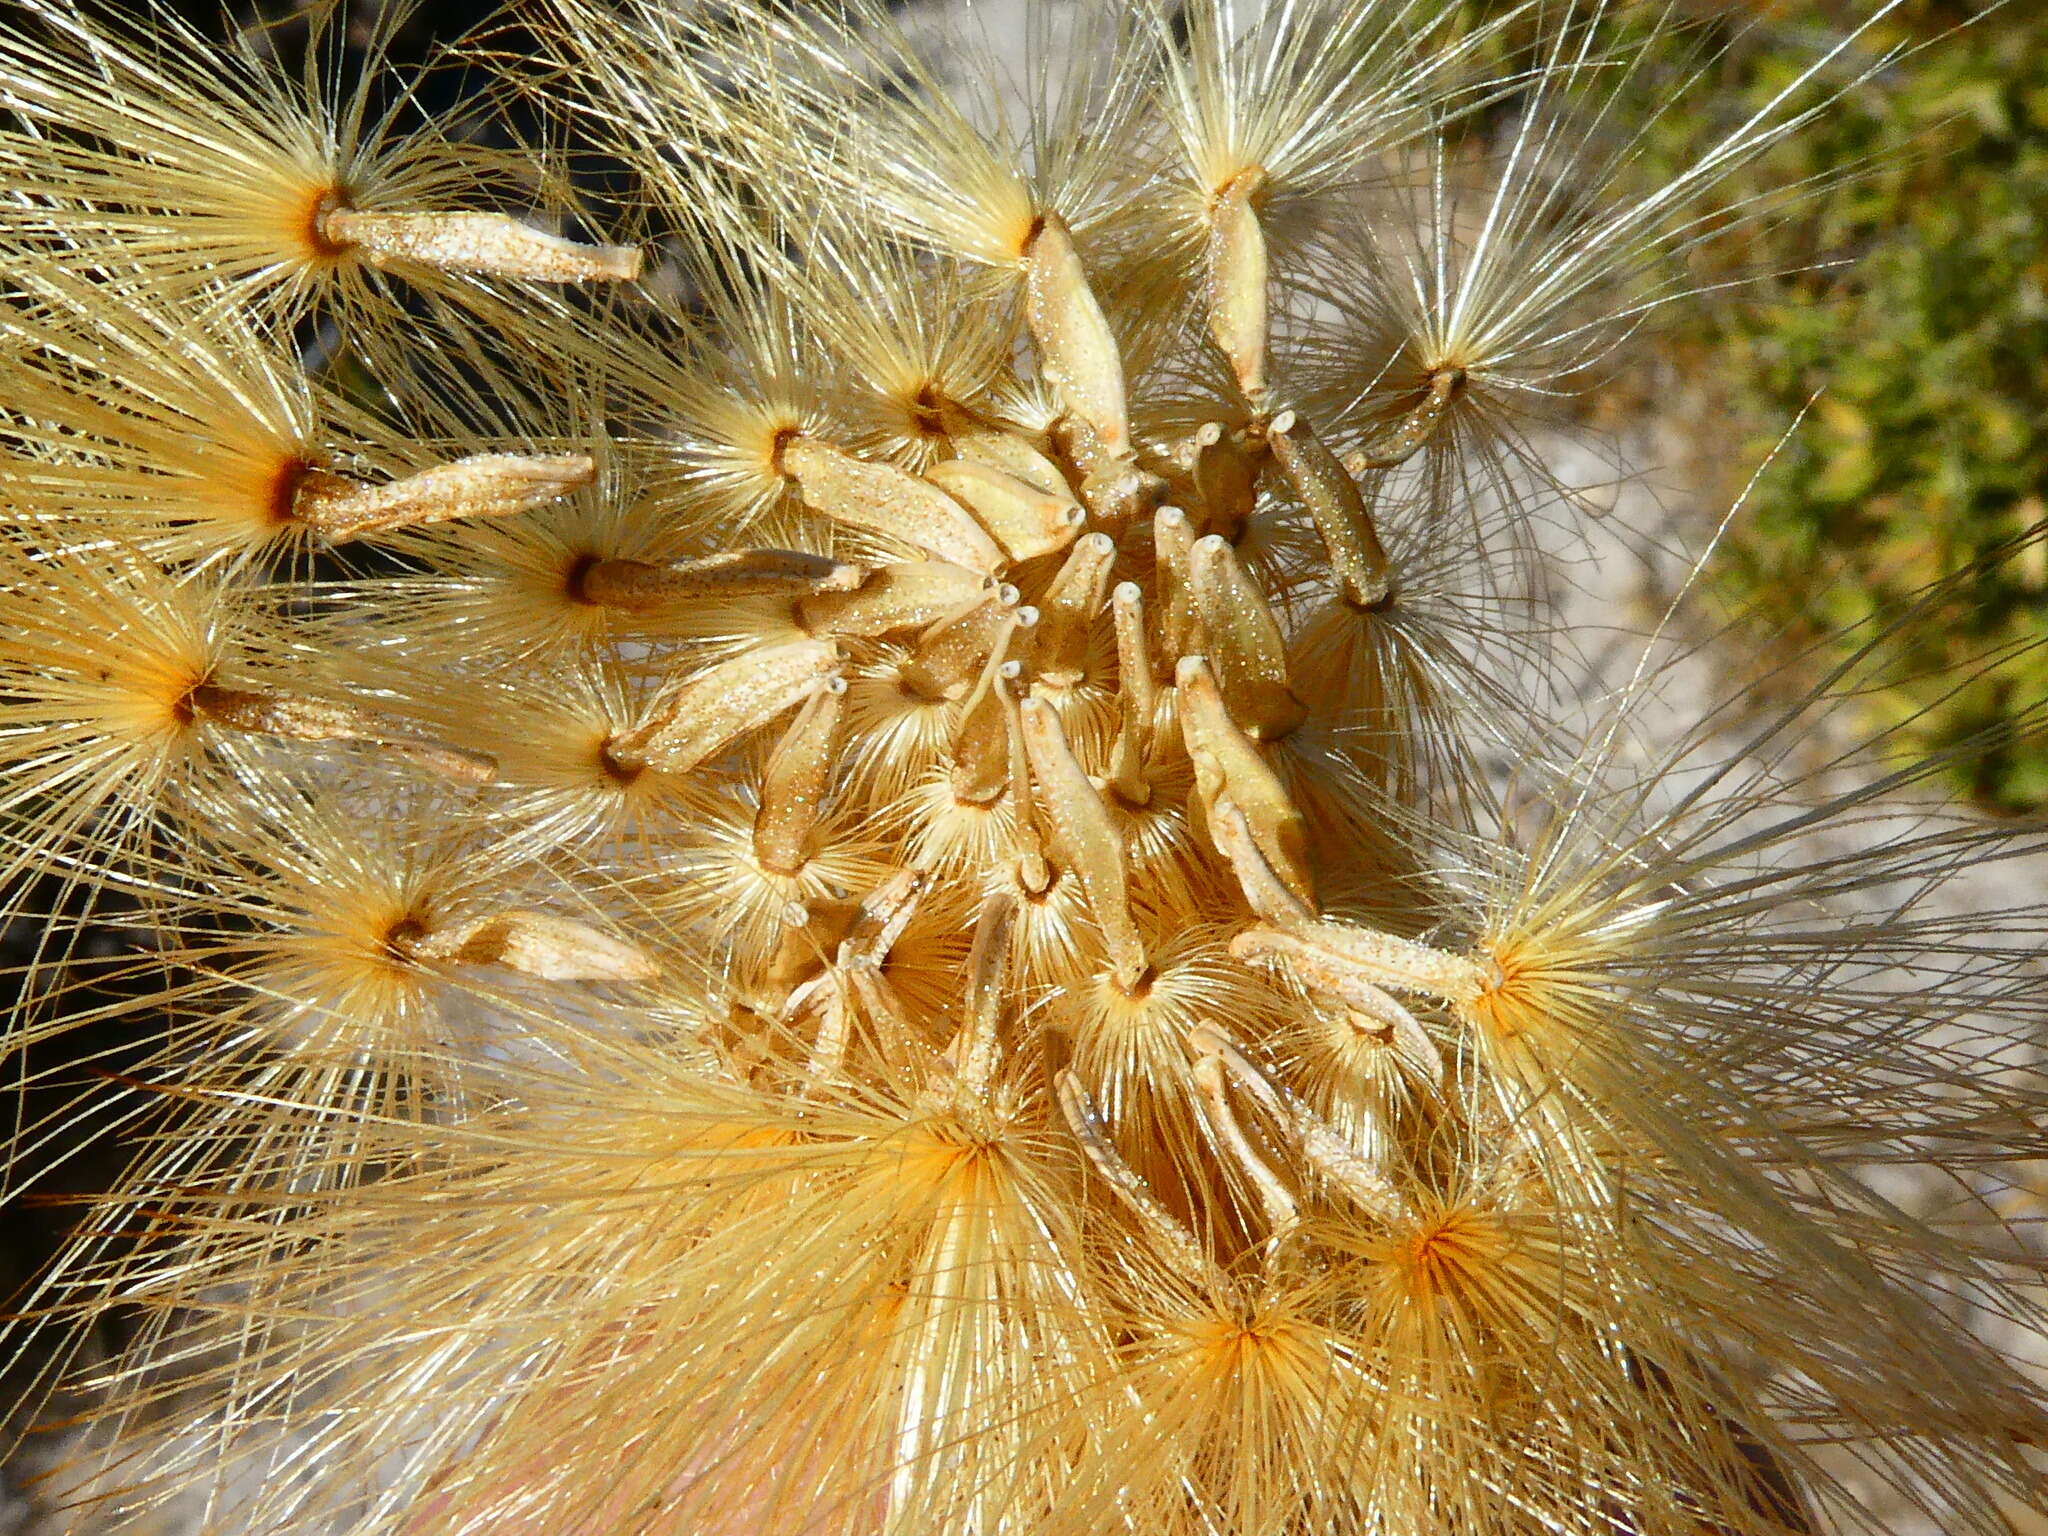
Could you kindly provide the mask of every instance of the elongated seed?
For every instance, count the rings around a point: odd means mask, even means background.
[[[838,647],[829,641],[805,640],[743,652],[694,676],[667,698],[647,723],[614,739],[609,749],[620,762],[639,762],[670,773],[688,772],[748,732],[763,725],[802,699],[840,663]]]
[[[1120,695],[1125,702],[1125,722],[1136,731],[1140,745],[1148,746],[1157,703],[1157,685],[1146,634],[1142,589],[1134,582],[1122,582],[1114,589],[1111,600],[1118,654]]]
[[[836,1081],[842,1072],[851,1035],[852,1013],[849,982],[837,970],[829,969],[792,993],[784,1022],[812,1021],[814,1031],[805,1066],[806,1080],[815,1087]]]
[[[1217,195],[1210,209],[1207,294],[1210,332],[1227,359],[1246,398],[1255,405],[1264,397],[1267,332],[1267,249],[1254,200],[1267,181],[1265,169],[1254,164],[1237,174]]]
[[[996,539],[1012,561],[1025,561],[1063,549],[1076,538],[1087,517],[1082,505],[1063,484],[1051,492],[998,468],[965,457],[937,462],[927,469],[924,477],[963,504]]]
[[[845,975],[863,1008],[876,1025],[878,1038],[886,1052],[898,1056],[912,1054],[936,1056],[923,1042],[895,987],[877,964],[856,964],[846,968]]]
[[[426,738],[410,720],[350,701],[309,698],[271,689],[239,689],[203,684],[193,689],[185,701],[196,719],[246,733],[307,742],[352,742],[374,747],[393,757],[409,761],[447,778],[474,784],[489,783],[498,773],[494,756]]]
[[[870,568],[801,551],[754,549],[658,564],[629,559],[600,560],[587,567],[580,576],[577,595],[589,602],[628,610],[652,609],[677,601],[717,597],[778,596],[797,598],[826,593],[840,594],[858,591],[870,575]]]
[[[952,750],[950,784],[957,801],[979,805],[993,804],[1011,787],[1010,778],[1012,706],[1009,695],[1011,683],[1021,672],[1021,663],[994,652],[964,706]]]
[[[1316,913],[1282,880],[1265,853],[1242,811],[1222,793],[1207,810],[1210,833],[1218,848],[1230,862],[1248,905],[1264,921],[1286,929],[1316,922]],[[1210,754],[1202,750],[1197,773],[1222,780],[1222,770]]]
[[[410,957],[422,961],[501,965],[539,979],[561,981],[630,981],[650,979],[659,972],[653,961],[636,946],[582,922],[544,911],[512,909],[483,916],[458,924],[394,942]]]
[[[1358,1152],[1344,1136],[1309,1105],[1267,1075],[1229,1035],[1213,1022],[1204,1021],[1189,1032],[1189,1045],[1220,1063],[1292,1137],[1305,1160],[1380,1220],[1395,1221],[1407,1212],[1408,1204],[1398,1185]]]
[[[1120,718],[1119,731],[1112,748],[1109,788],[1127,807],[1142,807],[1150,803],[1153,789],[1145,771],[1146,759],[1152,747],[1157,692],[1146,642],[1141,588],[1129,581],[1118,585],[1111,598],[1119,662],[1118,698]]]
[[[1272,885],[1267,885],[1265,902],[1247,897],[1255,912],[1271,925],[1302,940],[1299,946],[1278,957],[1305,988],[1341,1004],[1355,1028],[1386,1042],[1416,1074],[1440,1085],[1443,1074],[1442,1057],[1431,1037],[1411,1012],[1355,963],[1341,958],[1332,959],[1316,942],[1325,927],[1303,906],[1275,901]],[[1225,826],[1228,821],[1243,822],[1232,810],[1211,820],[1221,844],[1228,837],[1233,844],[1228,850],[1249,893],[1257,874],[1248,881],[1246,871],[1259,856],[1255,845],[1249,842],[1248,832]]]
[[[1093,625],[1104,604],[1116,552],[1114,541],[1103,533],[1091,533],[1077,542],[1040,603],[1040,621],[1035,632],[1034,661],[1038,684],[1055,688],[1070,687],[1085,676]]]
[[[1126,724],[1120,728],[1112,745],[1110,771],[1106,786],[1126,808],[1137,809],[1150,805],[1153,795],[1152,786],[1145,772],[1145,758],[1136,733]]]
[[[1057,214],[1047,211],[1024,252],[1027,324],[1037,347],[1043,372],[1065,408],[1088,426],[1104,453],[1117,458],[1130,453],[1125,385],[1119,349],[1089,282],[1067,227]]]
[[[801,870],[810,856],[810,839],[822,811],[837,750],[837,740],[847,688],[843,677],[829,676],[805,701],[764,764],[753,839],[757,861],[768,871],[791,877]]]
[[[857,589],[849,591],[822,591],[798,600],[797,622],[812,634],[872,638],[904,630],[925,627],[978,606],[993,590],[987,575],[939,560],[888,564],[875,569]]]
[[[1199,1025],[1189,1034],[1189,1043],[1198,1053],[1192,1072],[1211,1127],[1250,1180],[1260,1200],[1270,1230],[1269,1241],[1277,1244],[1285,1240],[1299,1223],[1299,1207],[1296,1198],[1252,1144],[1230,1106],[1215,1032]]]
[[[818,898],[809,900],[791,900],[783,917],[784,929],[761,979],[763,984],[782,993],[785,1012],[790,989],[814,976],[829,960],[849,932],[859,912],[858,902]]]
[[[448,272],[519,278],[548,282],[633,281],[642,271],[642,251],[633,247],[587,245],[538,231],[507,215],[481,212],[383,212],[337,207],[320,214],[317,233],[329,246],[358,251],[374,267],[383,269],[394,264],[414,264]]]
[[[1002,431],[976,421],[949,419],[948,438],[959,458],[987,465],[1050,494],[1072,493],[1066,476],[1051,458],[1016,433]]]
[[[1120,537],[1125,529],[1157,510],[1165,500],[1167,481],[1128,460],[1118,459],[1101,463],[1084,475],[1079,492],[1093,524],[1113,536]]]
[[[1357,982],[1376,988],[1430,996],[1455,1005],[1470,1005],[1486,991],[1490,981],[1484,969],[1471,958],[1378,931],[1324,921],[1311,928],[1282,930],[1263,926],[1247,929],[1231,941],[1231,953],[1241,959],[1278,958],[1300,973],[1305,983],[1336,996],[1344,996],[1339,989]]]
[[[1259,469],[1265,454],[1262,436],[1256,451],[1244,431],[1228,431],[1221,423],[1211,422],[1198,429],[1190,441],[1188,471],[1202,515],[1202,532],[1222,536],[1233,544],[1240,540],[1256,507]]]
[[[1194,535],[1186,515],[1177,507],[1161,507],[1154,518],[1155,592],[1157,605],[1154,615],[1160,651],[1171,659],[1200,649],[1192,584],[1191,564]]]
[[[1122,842],[1105,803],[1069,748],[1056,711],[1044,700],[1028,699],[1019,703],[1023,734],[1040,803],[1048,822],[1053,852],[1078,875],[1102,933],[1116,983],[1127,991],[1137,986],[1149,964],[1131,913]]]
[[[933,624],[920,635],[914,651],[898,672],[903,686],[921,698],[934,701],[958,699],[966,694],[992,655],[1005,655],[1014,631],[1034,626],[1037,620],[1037,609],[1018,605],[1017,589],[1006,584],[987,600],[965,613]]]
[[[1268,428],[1266,442],[1314,521],[1330,558],[1334,575],[1346,599],[1360,608],[1374,608],[1384,604],[1393,591],[1389,563],[1370,512],[1357,485],[1308,424],[1290,410],[1274,418]]]
[[[1208,662],[1202,657],[1185,657],[1176,668],[1180,724],[1190,754],[1204,754],[1220,777],[1218,782],[1204,783],[1198,758],[1197,788],[1208,813],[1226,796],[1243,815],[1263,854],[1281,879],[1306,905],[1315,905],[1305,820],[1255,742],[1232,721]]]
[[[1199,619],[1204,645],[1233,716],[1254,740],[1273,741],[1284,737],[1306,719],[1307,708],[1289,686],[1284,641],[1276,618],[1255,585],[1244,574],[1229,543],[1218,535],[1209,535],[1195,541],[1190,552],[1190,572],[1195,611]]]
[[[952,1049],[958,1092],[965,1098],[978,1101],[986,1097],[998,1060],[1011,957],[1011,939],[1018,908],[1015,896],[1001,891],[985,901],[977,920],[968,960],[963,1020]]]
[[[902,935],[931,883],[929,872],[913,865],[894,869],[863,898],[849,930],[838,951],[837,963],[843,966],[862,964],[880,966]]]
[[[805,503],[831,520],[879,534],[928,553],[933,558],[986,574],[995,573],[1007,559],[999,545],[959,501],[937,486],[890,464],[864,461],[816,438],[797,437],[782,447],[781,464],[795,480]]]
[[[1418,452],[1435,434],[1467,378],[1463,368],[1448,368],[1433,373],[1425,398],[1406,416],[1395,431],[1362,452],[1347,456],[1343,466],[1354,475],[1396,467]]]
[[[298,478],[291,500],[292,517],[338,542],[400,528],[469,517],[514,515],[549,504],[592,482],[596,463],[588,454],[535,454],[487,453],[469,456],[389,482],[374,485],[322,470],[308,470]]]
[[[1073,1073],[1064,1070],[1055,1077],[1055,1093],[1067,1125],[1095,1173],[1109,1185],[1170,1264],[1188,1279],[1215,1278],[1215,1268],[1193,1235],[1172,1216],[1118,1152],[1089,1094]]]

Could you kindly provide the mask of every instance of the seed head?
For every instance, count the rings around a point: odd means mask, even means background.
[[[94,1425],[57,1482],[120,1527],[182,1491],[218,1531],[613,1533],[1802,1536],[1862,1522],[1841,1463],[1957,1532],[1998,1532],[2041,1487],[2042,1388],[1959,1315],[2041,1324],[2027,1220],[1907,1211],[1879,1196],[1872,1166],[1931,1170],[2012,1211],[2039,1134],[2031,914],[1936,917],[1917,888],[1858,918],[1829,905],[2026,842],[1966,826],[1816,859],[1801,839],[1871,800],[1623,756],[1634,691],[1581,743],[1543,694],[1547,635],[1517,616],[1529,520],[1552,493],[1509,403],[1582,385],[1690,238],[1663,193],[1615,211],[1565,189],[1609,63],[1602,8],[1521,7],[1539,41],[1492,78],[1478,67],[1505,35],[1412,0],[1323,0],[1268,9],[1079,7],[1070,62],[1011,96],[921,53],[880,9],[742,5],[687,19],[644,0],[551,0],[537,62],[493,58],[507,100],[568,113],[633,175],[635,252],[568,245],[473,206],[505,161],[239,53],[223,64],[167,22],[163,56],[53,0],[33,0],[38,26],[0,34],[1,163],[26,181],[0,226],[36,272],[0,318],[10,528],[0,548],[0,745],[10,766],[0,870],[125,885],[161,947],[169,1022],[120,1102],[153,1131],[26,1305],[44,1341],[134,1318],[131,1349],[50,1383],[92,1396]],[[357,396],[304,377],[284,325],[336,299],[367,312]],[[1456,134],[1507,139],[1476,243],[1444,212]],[[1798,118],[1786,102],[1687,173],[1694,192]],[[16,1034],[41,1048],[95,1015],[42,1006]],[[1434,164],[1427,197],[1397,183],[1409,154]]]

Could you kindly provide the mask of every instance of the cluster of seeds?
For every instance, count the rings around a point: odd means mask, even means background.
[[[1649,78],[1598,6],[1521,5],[1487,26],[1420,0],[1045,9],[1073,68],[964,106],[881,14],[551,0],[525,58],[474,42],[509,119],[558,112],[632,173],[624,245],[591,245],[476,206],[533,186],[570,218],[569,150],[498,151],[424,121],[372,66],[351,86],[317,27],[302,78],[152,13],[147,37],[57,0],[20,0],[0,22],[0,230],[11,255],[0,328],[1,869],[137,918],[157,1047],[124,1102],[140,1150],[32,1300],[37,1349],[119,1318],[132,1342],[105,1363],[60,1346],[52,1384],[99,1407],[50,1483],[84,1529],[137,1527],[180,1507],[216,1531],[659,1533],[1768,1536],[1853,1526],[1872,1487],[1989,1533],[2041,1490],[2042,1389],[1966,1328],[1954,1300],[2029,1326],[2024,1223],[1969,1237],[1888,1203],[1861,1170],[1927,1162],[2005,1201],[2042,1097],[2022,1054],[2031,927],[1995,937],[1902,907],[1878,922],[1829,917],[1818,900],[1984,856],[1997,839],[1963,828],[1806,867],[1787,856],[1821,812],[1747,790],[1664,809],[1526,699],[1546,638],[1515,618],[1531,518],[1568,515],[1531,412],[1590,383],[1617,340],[1676,290],[1697,197],[1799,120],[1792,90],[1656,196],[1613,204],[1598,175],[1611,103]],[[78,920],[28,966],[18,1048],[39,1063],[106,1005],[66,1006]],[[18,1167],[48,1162],[62,1127],[31,1126]]]

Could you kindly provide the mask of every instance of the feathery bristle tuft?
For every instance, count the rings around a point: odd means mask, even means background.
[[[1021,79],[1001,80],[1000,35],[922,45],[881,5],[532,0],[530,57],[486,35],[451,57],[534,147],[484,148],[385,68],[401,4],[345,70],[338,7],[317,6],[302,74],[247,35],[223,51],[156,7],[129,23],[70,0],[18,0],[0,26],[0,236],[21,273],[0,310],[0,917],[59,891],[7,1044],[25,1095],[10,1178],[49,1176],[75,1120],[45,1106],[83,1057],[131,1159],[16,1310],[59,1452],[44,1491],[78,1530],[145,1530],[189,1504],[194,1528],[250,1536],[673,1536],[1806,1536],[1874,1529],[1873,1495],[1960,1536],[2003,1536],[2041,1498],[2048,1393],[1996,1333],[2040,1335],[2040,914],[1938,907],[1945,877],[2040,844],[2038,830],[1935,822],[1859,847],[1816,845],[1910,783],[1774,782],[1825,688],[1712,764],[1628,744],[1655,662],[1580,734],[1529,581],[1534,520],[1571,514],[1528,407],[1586,391],[1622,337],[1683,290],[1698,198],[1825,105],[1804,79],[1657,193],[1616,202],[1611,113],[1651,77],[1603,0],[1508,5],[1484,25],[1435,0],[1034,4]],[[565,168],[588,149],[612,162],[619,245],[587,242]],[[85,965],[94,924],[126,915],[138,940],[109,999]],[[1946,1206],[1889,1197],[1916,1173],[1958,1192]]]

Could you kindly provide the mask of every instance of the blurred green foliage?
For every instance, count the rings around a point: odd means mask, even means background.
[[[1766,624],[1813,636],[1902,613],[1916,589],[1953,575],[1955,587],[1907,629],[1904,653],[1875,701],[1913,749],[1957,748],[1956,787],[1988,809],[2019,812],[2048,808],[2048,731],[2020,729],[2048,690],[2048,545],[2018,539],[2048,513],[2048,7],[2012,3],[1951,32],[1976,9],[1910,1],[1854,42],[1832,75],[1850,81],[1893,45],[1928,44],[1853,86],[1809,128],[1741,176],[1738,197],[1810,179],[1815,194],[1737,250],[1717,249],[1697,276],[1712,284],[1740,271],[1774,274],[1717,293],[1679,340],[1676,356],[1707,371],[1697,382],[1726,409],[1735,465],[1756,465],[1777,449],[1719,556],[1719,590]],[[1730,23],[1711,87],[1650,131],[1643,173],[1771,98],[1872,6],[1803,0]],[[2009,738],[1970,745],[1987,728]]]

